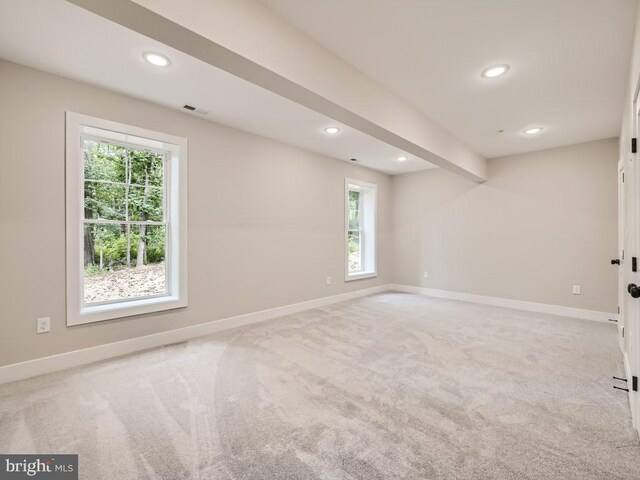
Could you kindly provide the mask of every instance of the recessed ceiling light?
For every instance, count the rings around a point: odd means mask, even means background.
[[[482,76],[486,78],[493,78],[498,77],[504,74],[508,71],[509,67],[508,65],[500,65],[492,67],[491,67],[487,69],[482,72]]]
[[[170,60],[166,56],[156,52],[144,52],[144,58],[150,63],[155,66],[164,67],[168,66],[170,64]]]
[[[525,130],[524,133],[528,135],[533,135],[538,133],[542,131],[544,129],[541,127],[533,127]]]
[[[409,158],[406,156],[398,156],[397,159],[398,161],[403,162],[407,160]]]
[[[326,132],[326,133],[332,135],[337,133],[341,130],[337,127],[328,127],[323,130]]]

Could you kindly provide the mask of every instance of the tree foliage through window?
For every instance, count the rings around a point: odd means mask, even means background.
[[[349,201],[348,236],[348,264],[350,272],[357,272],[362,270],[362,260],[361,256],[362,248],[362,237],[363,235],[361,221],[361,192],[354,190],[349,190],[348,201]]]
[[[125,268],[140,268],[150,264],[159,264],[164,262],[166,237],[164,203],[164,154],[140,148],[133,148],[94,139],[83,139],[84,167],[84,255],[85,277],[114,271]]]

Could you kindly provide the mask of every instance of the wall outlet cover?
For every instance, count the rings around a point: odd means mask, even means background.
[[[46,333],[50,332],[50,317],[44,317],[42,318],[38,318],[37,321],[37,332],[38,334],[42,333]]]
[[[573,295],[580,295],[581,293],[581,286],[579,285],[573,285],[572,290]]]

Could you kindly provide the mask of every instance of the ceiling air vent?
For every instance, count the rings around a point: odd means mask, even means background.
[[[184,106],[183,104],[183,109],[202,115],[207,115],[209,112],[205,110],[186,104]]]

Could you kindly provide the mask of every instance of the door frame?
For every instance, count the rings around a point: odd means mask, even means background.
[[[622,184],[622,190],[624,211],[619,210],[618,214],[624,223],[623,227],[624,263],[621,262],[622,275],[618,277],[623,281],[619,286],[619,296],[622,300],[620,306],[621,310],[620,321],[622,325],[624,337],[622,343],[626,377],[628,381],[630,406],[633,424],[636,429],[640,430],[640,392],[633,391],[633,377],[640,377],[640,299],[633,299],[627,291],[627,286],[631,283],[640,284],[640,272],[632,272],[632,257],[640,258],[640,206],[638,202],[640,198],[640,174],[638,162],[640,158],[637,152],[633,152],[631,146],[632,138],[640,138],[640,104],[639,100],[640,86],[640,75],[636,82],[632,104],[629,138],[625,139],[627,145],[621,144],[621,154],[625,176],[625,180]]]

